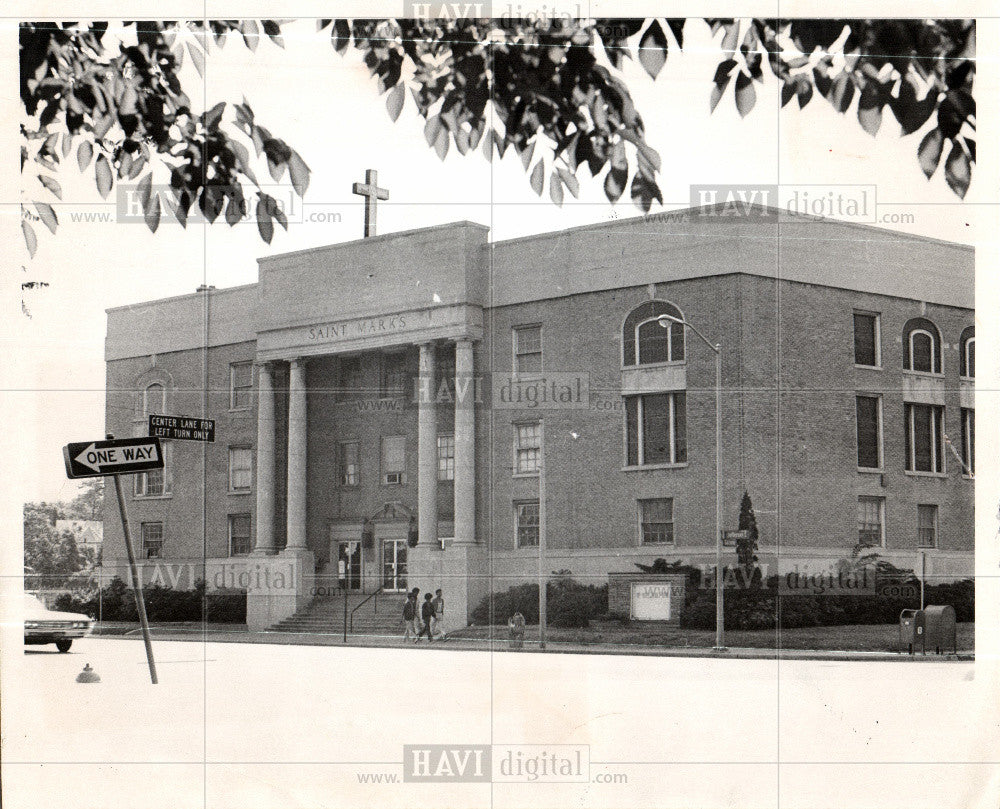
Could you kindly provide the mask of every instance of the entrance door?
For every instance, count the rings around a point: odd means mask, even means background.
[[[382,546],[383,550],[383,590],[401,592],[407,590],[407,546],[405,540],[383,540]]]
[[[338,583],[341,589],[357,590],[361,589],[361,564],[362,558],[361,543],[357,541],[340,541],[338,545]]]

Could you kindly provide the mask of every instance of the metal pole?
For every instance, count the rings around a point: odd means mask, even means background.
[[[343,641],[346,645],[347,640],[348,624],[348,591],[346,586],[343,591],[344,595],[344,607],[343,611],[344,615],[343,620]]]
[[[924,591],[926,571],[926,553],[922,550],[920,551],[921,559],[920,593],[920,609],[923,610],[925,605],[925,591]]]
[[[715,650],[724,650],[724,595],[722,561],[722,496],[721,473],[721,344],[714,345],[715,357],[716,383],[715,387],[716,409],[716,637]]]
[[[546,468],[545,457],[544,424],[540,425],[541,437],[542,461],[539,470],[539,525],[538,558],[539,606],[539,648],[544,650],[546,646],[547,612],[547,578],[544,573],[547,544],[546,533],[547,529],[546,512]]]
[[[113,476],[129,564],[134,594],[152,683],[158,683],[142,589],[141,580],[138,573],[130,532],[126,506],[119,475]],[[107,436],[110,441],[114,436]]]

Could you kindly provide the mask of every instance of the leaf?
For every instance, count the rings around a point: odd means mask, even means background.
[[[113,181],[113,177],[110,165],[105,155],[99,155],[95,164],[95,175],[97,188],[102,198],[106,198],[112,189]]]
[[[964,199],[971,180],[971,165],[968,157],[957,141],[952,141],[951,149],[945,165],[945,177],[949,186],[955,194]]]
[[[535,191],[536,195],[541,196],[543,190],[544,180],[544,162],[540,160],[535,165],[531,173],[529,180],[531,188]]]
[[[578,198],[579,190],[579,182],[573,173],[563,168],[558,168],[557,170],[562,181],[573,196]]]
[[[482,151],[484,156],[487,161],[492,162],[493,152],[493,133],[490,129],[482,140]]]
[[[149,204],[145,211],[145,221],[151,232],[155,233],[158,227],[160,221],[161,211],[160,201],[158,193],[153,193],[149,200]]]
[[[225,214],[225,218],[227,222],[231,227],[236,225],[242,217],[242,207],[243,199],[242,194],[232,194],[229,198]]]
[[[562,206],[564,199],[562,184],[559,174],[554,171],[551,175],[549,185],[551,199],[558,207]]]
[[[46,203],[35,201],[34,205],[41,220],[50,231],[54,234],[56,233],[58,222],[54,209]]]
[[[735,101],[737,109],[741,117],[746,117],[754,107],[756,100],[756,94],[751,77],[742,72],[737,75],[735,87]]]
[[[264,31],[276,45],[284,49],[284,43],[281,34],[280,26],[275,20],[263,20],[262,24]]]
[[[437,114],[427,118],[424,128],[424,135],[428,146],[434,147],[436,143],[439,132],[442,126],[441,119]]]
[[[449,147],[449,143],[450,139],[448,130],[444,127],[440,127],[436,140],[434,144],[434,148],[439,158],[443,161],[447,154]]]
[[[60,184],[53,178],[43,175],[39,175],[39,180],[44,187],[48,190],[58,199],[62,200],[62,193]]]
[[[604,188],[607,198],[613,203],[617,202],[623,193],[627,180],[627,169],[615,168],[612,164],[605,178]]]
[[[679,47],[683,48],[683,29],[686,19],[684,18],[668,18],[667,21],[669,27]]]
[[[144,212],[148,209],[149,201],[151,196],[152,182],[152,172],[143,177],[136,187],[136,191]]]
[[[662,206],[663,202],[662,194],[655,182],[638,173],[634,176],[631,188],[631,195],[633,202],[645,212],[650,211],[652,200],[657,199]]]
[[[331,32],[331,42],[336,52],[342,55],[346,52],[350,41],[351,31],[349,23],[344,19],[336,19]]]
[[[652,166],[655,171],[659,171],[661,167],[661,159],[659,153],[639,137],[627,130],[622,130],[621,136],[635,145],[637,151],[642,158]]]
[[[274,227],[268,207],[264,202],[263,197],[258,201],[256,210],[258,230],[261,237],[265,243],[270,244],[273,237]]]
[[[99,141],[103,139],[110,129],[114,120],[110,114],[107,114],[98,119],[94,126],[93,134],[95,141]]]
[[[188,52],[200,77],[204,78],[205,66],[205,60],[204,55],[201,50],[190,42],[187,42],[187,48]]]
[[[34,257],[37,249],[37,238],[31,226],[26,220],[22,219],[21,224],[23,236],[30,256],[32,259]]]
[[[796,93],[795,82],[786,82],[782,85],[781,94],[781,107],[786,106],[791,99],[795,96]]]
[[[723,95],[728,79],[727,79],[726,83],[721,85],[715,85],[712,90],[710,97],[710,112],[714,112],[714,110],[717,106]]]
[[[531,142],[519,152],[519,155],[524,171],[527,172],[530,165],[536,143]]]
[[[386,105],[389,116],[394,123],[397,120],[403,108],[405,100],[405,89],[402,82],[398,82],[394,88],[390,91],[386,99]]]
[[[73,135],[67,132],[62,134],[61,147],[61,153],[63,158],[68,157],[71,151]]]
[[[289,172],[292,184],[296,192],[300,197],[304,197],[310,181],[310,170],[299,154],[293,150],[289,158],[288,163]]]
[[[217,128],[225,109],[226,103],[223,101],[218,103],[209,110],[205,112],[203,116],[204,126],[209,130]]]
[[[147,162],[146,158],[141,156],[132,162],[128,175],[128,180],[134,180],[142,171],[145,167]]]
[[[246,46],[251,52],[255,52],[259,41],[259,29],[255,20],[244,20],[240,25],[240,31],[243,37]]]
[[[854,96],[854,84],[848,73],[845,70],[834,82],[829,98],[833,106],[841,113],[846,113],[850,106]]]
[[[864,89],[859,100],[858,111],[858,120],[864,130],[874,137],[880,128],[882,117],[882,113],[879,87],[873,83],[869,83]]]
[[[658,20],[654,19],[647,28],[639,43],[638,61],[654,80],[666,62],[668,47],[667,39]]]

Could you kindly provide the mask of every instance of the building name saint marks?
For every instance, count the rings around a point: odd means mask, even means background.
[[[407,327],[407,320],[405,315],[394,315],[385,317],[366,318],[338,323],[333,323],[310,327],[307,334],[309,340],[315,342],[361,337],[366,337],[383,333],[390,333],[400,331]]]

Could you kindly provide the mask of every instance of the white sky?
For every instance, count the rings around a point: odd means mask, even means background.
[[[443,163],[428,146],[411,97],[397,123],[391,122],[373,81],[353,47],[344,58],[332,50],[327,32],[316,34],[313,20],[287,24],[283,51],[264,37],[255,55],[232,37],[221,52],[213,45],[204,83],[185,58],[186,86],[195,106],[203,106],[195,91],[202,85],[209,99],[239,102],[244,95],[261,123],[298,150],[313,171],[305,210],[341,214],[340,224],[292,224],[288,233],[277,229],[270,247],[259,239],[254,224],[179,227],[166,213],[155,236],[142,224],[71,222],[73,212],[113,211],[114,193],[105,204],[94,187],[92,168],[81,177],[72,154],[58,176],[64,192],[57,237],[35,224],[40,243],[36,257],[30,261],[19,237],[13,247],[17,264],[28,266],[24,277],[49,281],[51,287],[28,296],[32,317],[16,321],[17,390],[5,391],[3,405],[18,412],[25,428],[16,439],[32,462],[16,482],[24,500],[71,498],[77,486],[66,480],[60,453],[63,443],[103,437],[105,308],[192,291],[202,282],[224,287],[257,281],[257,257],[361,237],[362,202],[349,191],[373,167],[392,198],[378,207],[380,234],[466,219],[490,225],[494,240],[638,215],[626,193],[616,207],[606,203],[601,185],[581,169],[581,200],[568,197],[561,209],[534,194],[514,150],[490,165],[477,150],[462,158],[453,147]],[[928,182],[916,162],[916,148],[925,130],[901,139],[898,124],[887,110],[877,139],[864,133],[853,110],[841,117],[818,95],[803,112],[793,103],[780,111],[777,83],[766,67],[755,110],[740,120],[730,90],[713,115],[708,112],[711,79],[720,54],[704,23],[694,20],[685,29],[685,53],[672,52],[656,83],[635,63],[627,64],[624,75],[647,127],[648,141],[664,158],[660,184],[668,207],[687,207],[689,184],[876,184],[880,214],[913,213],[916,222],[890,228],[973,244],[971,209],[948,190],[941,170]],[[55,200],[30,183],[26,199]],[[975,174],[967,200],[976,200],[981,183]],[[262,162],[255,172],[263,182],[268,171]]]

